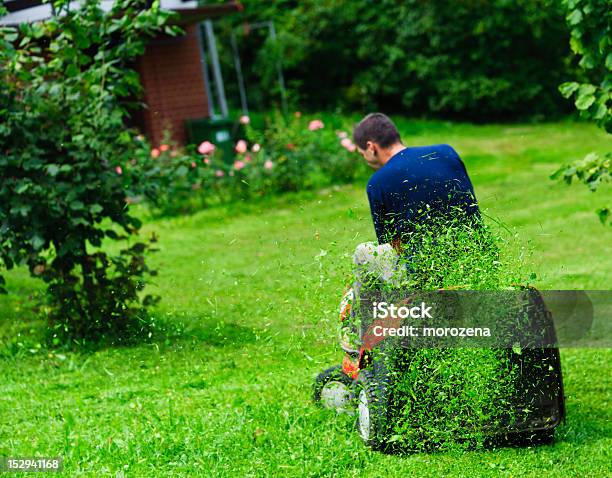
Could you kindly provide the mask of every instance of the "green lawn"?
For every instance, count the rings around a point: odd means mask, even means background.
[[[363,182],[354,185],[200,212],[192,216],[149,222],[145,230],[159,233],[161,251],[150,259],[161,270],[154,289],[164,297],[157,312],[161,326],[179,325],[182,332],[138,346],[111,348],[85,353],[43,351],[35,346],[42,325],[32,317],[33,296],[41,287],[21,269],[6,275],[12,295],[0,298],[0,455],[62,455],[68,476],[153,476],[511,476],[558,477],[611,476],[612,450],[612,350],[562,350],[568,416],[553,445],[533,448],[507,448],[485,451],[388,456],[367,450],[353,429],[353,418],[318,409],[309,401],[314,375],[342,358],[334,338],[337,305],[355,244],[374,238]],[[612,141],[592,126],[568,122],[540,125],[508,125],[478,126],[431,122],[397,121],[407,144],[450,143],[465,160],[483,210],[507,223],[527,252],[527,267],[538,273],[538,288],[608,289],[612,280],[611,230],[600,225],[593,210],[611,200],[609,190],[592,194],[583,186],[565,187],[547,179],[559,164],[594,151],[612,150]]]

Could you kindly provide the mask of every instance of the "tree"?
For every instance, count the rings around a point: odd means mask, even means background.
[[[146,266],[144,257],[151,243],[138,241],[113,256],[101,250],[103,240],[124,240],[137,235],[142,222],[131,214],[125,198],[139,191],[138,175],[125,167],[137,147],[134,132],[124,128],[129,98],[137,96],[141,89],[136,72],[129,68],[130,61],[143,53],[146,38],[163,31],[173,36],[178,30],[165,25],[171,13],[160,10],[157,0],[149,8],[144,0],[117,0],[108,13],[101,9],[99,0],[87,0],[77,9],[71,9],[68,0],[59,0],[52,3],[55,15],[48,21],[1,28],[0,33],[0,227],[0,260],[8,270],[17,265],[26,265],[32,275],[43,279],[48,286],[47,317],[55,338],[90,339],[127,336],[147,318],[146,307],[159,299],[149,295],[139,298],[147,276],[155,273]]]
[[[571,31],[570,45],[574,53],[580,57],[579,65],[584,75],[582,81],[565,82],[559,88],[563,96],[574,99],[575,107],[579,110],[582,117],[593,120],[610,135],[612,131],[612,8],[609,0],[563,0],[567,10],[567,22]],[[561,168],[552,175],[553,180],[561,178],[570,184],[574,178],[584,183],[594,192],[600,185],[611,182],[612,176],[611,169],[612,151],[603,156],[591,152],[584,158]],[[612,206],[606,205],[597,211],[601,222],[605,224],[611,215]]]
[[[361,111],[382,109],[386,111],[414,115],[429,114],[480,121],[555,114],[570,110],[556,91],[567,70],[567,59],[570,55],[568,30],[563,21],[563,10],[558,0],[299,0],[278,0],[274,2],[244,0],[244,14],[229,16],[219,23],[220,27],[230,22],[239,36],[240,55],[245,64],[254,66],[244,70],[249,98],[254,103],[259,96],[269,101],[276,97],[278,54],[282,54],[282,63],[290,98],[300,100],[301,106],[308,109],[347,107]],[[273,19],[279,40],[263,39],[265,29],[251,30],[246,22],[255,23]],[[225,55],[227,68],[233,68],[233,59]]]

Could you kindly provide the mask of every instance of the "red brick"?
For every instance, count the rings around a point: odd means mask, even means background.
[[[144,90],[144,100],[148,107],[144,112],[144,133],[155,146],[161,142],[164,130],[169,126],[174,140],[183,145],[187,139],[184,125],[185,119],[196,119],[210,116],[200,58],[200,54],[195,25],[185,26],[186,34],[178,38],[159,37],[147,45],[144,55],[139,59],[137,66]]]

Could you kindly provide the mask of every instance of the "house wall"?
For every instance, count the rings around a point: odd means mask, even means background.
[[[181,144],[185,144],[186,136],[184,123],[186,119],[196,119],[210,116],[200,57],[196,25],[184,26],[186,34],[180,37],[159,37],[148,44],[144,54],[138,61],[137,67],[144,90],[144,102],[149,106],[142,113],[144,132],[154,146],[159,145],[162,140],[164,130],[169,129],[174,140]]]

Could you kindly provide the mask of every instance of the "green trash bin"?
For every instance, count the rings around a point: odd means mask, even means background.
[[[236,128],[236,123],[232,120],[228,118],[207,118],[203,119],[190,119],[185,121],[188,143],[198,145],[204,141],[209,141],[213,143],[222,154],[222,160],[227,163],[233,162],[235,154],[234,149],[235,141],[235,137],[238,131],[234,131]]]

